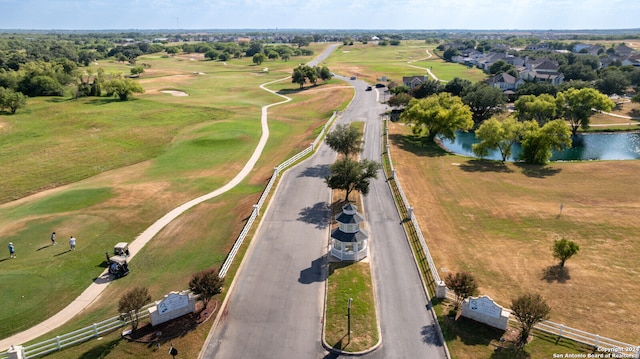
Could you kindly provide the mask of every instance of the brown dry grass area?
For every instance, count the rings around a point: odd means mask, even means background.
[[[590,119],[590,124],[625,124],[630,123],[634,125],[639,125],[640,121],[623,118],[612,116],[605,114],[599,113],[593,115]],[[611,113],[622,116],[634,117],[635,118],[640,118],[640,103],[633,103],[628,101],[626,102],[621,102],[617,103],[615,108],[611,112]]]
[[[375,74],[372,74],[371,69],[364,67],[356,65],[345,63],[331,65],[331,69],[334,73],[343,75],[348,77],[352,76],[356,76],[359,80],[365,80],[370,83],[376,83],[376,78]]]
[[[478,278],[481,294],[487,294],[508,308],[511,298],[528,291],[542,294],[552,307],[551,320],[583,330],[638,345],[636,333],[640,332],[640,315],[635,309],[635,303],[640,302],[640,266],[637,259],[640,254],[640,239],[637,232],[640,227],[640,189],[636,184],[640,161],[585,162],[581,163],[554,163],[543,168],[521,164],[484,162],[413,146],[404,135],[410,133],[404,126],[394,123],[390,127],[393,158],[401,184],[415,210],[437,267],[444,271],[470,271]],[[557,262],[552,256],[551,248],[553,241],[563,236],[581,245],[580,253],[566,262],[567,272],[555,276],[553,270]],[[564,209],[559,217],[560,202]]]

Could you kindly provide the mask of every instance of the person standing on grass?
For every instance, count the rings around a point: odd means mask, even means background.
[[[10,258],[16,258],[14,245],[13,244],[12,242],[9,242],[8,247],[10,255]]]
[[[70,250],[75,250],[76,244],[76,238],[72,236],[71,236],[69,240]]]
[[[52,233],[50,237],[52,244],[52,245],[56,245],[55,236],[56,238],[56,232],[52,232]]]

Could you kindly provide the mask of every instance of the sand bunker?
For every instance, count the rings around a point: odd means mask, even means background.
[[[181,91],[171,90],[162,90],[161,93],[171,94],[173,96],[190,96],[186,93]]]

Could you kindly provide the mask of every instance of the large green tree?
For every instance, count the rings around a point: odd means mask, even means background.
[[[551,94],[542,94],[538,96],[532,95],[527,95],[521,96],[515,101],[514,106],[518,120],[523,121],[533,120],[537,121],[539,125],[543,125],[549,121],[557,118],[557,108],[556,99]]]
[[[363,196],[367,195],[369,191],[370,179],[377,179],[377,171],[381,168],[381,164],[375,161],[367,160],[356,161],[346,156],[329,166],[329,176],[325,177],[325,181],[331,189],[345,190],[345,201],[348,202],[350,193],[355,190],[359,191]]]
[[[595,82],[595,88],[604,94],[609,95],[622,95],[627,92],[627,89],[631,82],[627,74],[616,67],[612,67],[606,69],[601,73],[599,77]]]
[[[556,97],[557,105],[561,116],[565,118],[570,124],[573,135],[577,134],[578,128],[588,129],[590,124],[590,119],[594,110],[605,111],[609,111],[616,105],[607,96],[592,88],[583,88],[581,89],[569,89],[566,91],[558,93]]]
[[[425,98],[432,95],[442,92],[444,89],[444,85],[437,80],[433,79],[429,79],[421,84],[417,87],[412,90],[413,97],[420,99],[421,98]]]
[[[553,257],[560,260],[560,267],[564,268],[565,261],[577,253],[580,249],[579,245],[572,241],[567,240],[566,238],[563,238],[559,240],[554,240],[553,249]]]
[[[474,124],[478,127],[482,122],[503,111],[507,99],[502,90],[484,83],[478,82],[468,88],[465,94],[462,98],[463,103],[469,106],[472,112]]]
[[[484,122],[475,132],[476,138],[481,141],[472,145],[472,150],[476,156],[485,157],[489,154],[489,150],[499,149],[503,163],[511,155],[514,144],[520,141],[525,131],[525,123],[517,121],[514,117],[511,116],[502,121],[492,118]]]
[[[519,336],[518,343],[520,346],[524,346],[527,342],[530,332],[534,325],[541,321],[548,319],[551,309],[543,298],[538,294],[532,294],[528,293],[516,298],[512,299],[511,309],[513,314],[521,324],[521,331]]]
[[[450,93],[454,96],[463,96],[467,89],[471,87],[473,84],[472,82],[466,79],[462,79],[456,76],[454,79],[446,83],[443,90]]]
[[[295,68],[294,69],[292,75],[292,83],[300,84],[300,88],[304,88],[303,87],[307,80],[306,78],[306,74],[302,66],[302,65]]]
[[[264,62],[266,58],[265,54],[258,52],[259,53],[255,53],[252,58],[253,63],[257,65],[261,65]]]
[[[572,143],[571,131],[564,120],[555,120],[547,123],[541,127],[534,121],[528,121],[524,132],[524,136],[522,142],[522,152],[521,157],[525,162],[537,164],[546,164],[551,157],[553,150],[560,150],[566,147],[570,147]]]
[[[329,68],[325,66],[321,66],[323,67],[315,67],[318,77],[323,81],[327,81],[331,79],[333,76]]]
[[[455,139],[455,132],[459,130],[465,131],[471,129],[473,126],[472,114],[468,106],[463,103],[460,98],[443,92],[423,99],[412,99],[405,110],[400,117],[401,120],[413,124],[413,129],[414,133],[427,136],[428,141],[433,142],[436,136],[441,136],[448,139]]]
[[[144,91],[141,85],[137,83],[130,79],[113,79],[104,82],[104,88],[107,94],[111,96],[116,96],[122,101],[127,101],[133,93],[143,93]]]
[[[303,68],[305,73],[306,78],[314,85],[316,85],[319,77],[319,74],[315,67],[313,67],[305,65]]]
[[[361,140],[362,134],[357,127],[346,124],[338,124],[333,130],[326,135],[325,142],[329,147],[346,157],[347,157],[360,151],[362,142]]]

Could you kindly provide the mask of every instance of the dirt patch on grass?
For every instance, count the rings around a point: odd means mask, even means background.
[[[503,165],[450,155],[407,140],[409,132],[403,125],[391,124],[391,151],[400,182],[418,218],[436,265],[442,272],[466,270],[473,273],[480,281],[480,293],[488,295],[507,307],[513,297],[526,291],[541,293],[552,307],[551,320],[590,332],[631,343],[638,339],[632,333],[640,332],[640,316],[632,306],[640,300],[637,289],[640,285],[640,266],[635,259],[640,255],[640,240],[637,235],[640,224],[640,192],[635,179],[640,171],[640,161],[625,161],[566,163],[554,163],[544,167],[509,163]],[[566,271],[559,277],[552,269],[557,263],[550,252],[553,241],[564,237],[581,245],[580,253],[566,262]]]
[[[179,54],[173,56],[176,58],[192,61],[193,60],[204,60],[205,58],[205,54],[201,53],[183,53]]]

